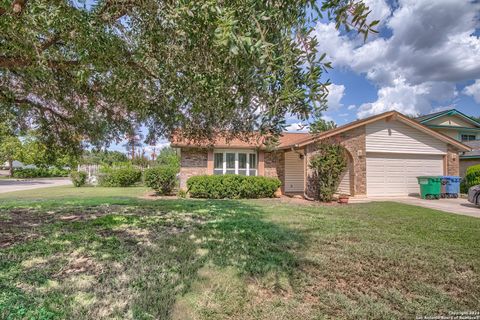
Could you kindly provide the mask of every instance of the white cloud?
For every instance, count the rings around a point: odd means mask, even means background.
[[[362,104],[359,108],[357,114],[359,118],[362,118],[388,111],[395,110],[408,115],[428,114],[431,110],[431,101],[438,101],[447,100],[455,97],[456,93],[454,84],[429,82],[416,85],[409,85],[404,79],[395,80],[393,86],[383,87],[378,90],[378,98],[375,102]]]
[[[463,93],[466,95],[472,96],[474,100],[478,103],[480,103],[480,79],[477,79],[473,84],[464,88]]]
[[[296,122],[298,123],[293,123],[286,127],[286,131],[289,132],[308,132],[309,129],[308,125],[305,124],[300,122]]]
[[[352,110],[356,109],[356,105],[352,104],[353,105],[349,105],[347,108],[348,110]]]
[[[321,118],[326,121],[334,121],[334,120],[331,116],[323,114]]]
[[[388,6],[381,0],[370,0],[366,2],[373,10],[374,18],[383,17],[385,27],[390,29],[392,36],[388,38],[372,37],[365,43],[357,37],[345,36],[338,31],[332,23],[316,25],[316,31],[319,42],[319,52],[326,52],[336,68],[348,68],[357,73],[363,74],[379,88],[377,101],[361,105],[358,111],[358,117],[394,109],[404,112],[423,113],[433,110],[432,101],[443,102],[456,96],[455,82],[480,78],[480,38],[474,34],[479,25],[478,16],[480,3],[467,0],[399,0],[397,9],[390,15]],[[467,94],[474,95],[471,91],[463,91]],[[386,95],[396,96],[394,100]],[[477,92],[475,87],[469,90]]]
[[[331,84],[328,88],[329,92],[327,99],[328,101],[327,105],[329,110],[336,110],[340,109],[343,105],[341,104],[341,100],[345,94],[345,87],[346,86],[342,85]]]
[[[386,0],[363,0],[367,7],[368,6],[371,11],[367,19],[367,23],[369,23],[375,20],[380,20],[380,24],[385,23],[387,18],[389,17],[391,13],[391,9],[389,5],[384,1]]]
[[[160,141],[160,142],[153,146],[145,146],[144,149],[146,153],[146,154],[149,158],[153,152],[154,150],[157,156],[161,149],[165,148],[170,146],[170,142],[166,141]]]

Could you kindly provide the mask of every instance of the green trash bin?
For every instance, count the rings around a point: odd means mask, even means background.
[[[435,176],[419,176],[421,177],[417,177],[420,188],[421,193],[420,191],[421,197],[423,199],[440,199],[441,195],[441,184],[442,180],[441,177]]]

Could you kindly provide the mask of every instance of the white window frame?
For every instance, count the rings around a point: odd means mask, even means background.
[[[477,140],[477,138],[476,134],[472,133],[461,133],[460,135],[460,139],[462,142],[466,142],[473,141]],[[468,138],[464,140],[463,137],[465,136]],[[474,139],[472,140],[469,138],[474,137]]]
[[[219,153],[223,154],[223,159],[222,174],[225,175],[227,170],[226,153],[235,153],[235,174],[238,175],[239,173],[239,154],[241,153],[246,154],[246,176],[250,176],[250,154],[255,154],[255,159],[257,163],[255,169],[255,176],[259,175],[258,174],[258,155],[255,150],[251,150],[245,149],[246,150],[238,149],[214,149],[214,160],[215,158],[215,154]],[[214,166],[214,174],[216,170],[221,169]],[[231,170],[231,168],[228,169]]]

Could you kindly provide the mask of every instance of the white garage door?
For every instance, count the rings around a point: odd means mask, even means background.
[[[369,153],[367,156],[367,195],[372,196],[401,196],[419,193],[419,188],[416,177],[426,175],[443,175],[443,168],[444,164],[442,155],[395,154],[375,153]]]

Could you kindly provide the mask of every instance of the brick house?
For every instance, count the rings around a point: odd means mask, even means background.
[[[177,136],[171,138],[172,147],[180,149],[181,158],[180,187],[186,190],[186,182],[190,176],[206,174],[234,174],[266,176],[279,178],[282,183],[281,190],[282,194],[298,194],[314,198],[314,185],[311,181],[313,172],[308,165],[310,158],[316,153],[316,143],[323,139],[334,139],[344,147],[348,156],[348,166],[342,177],[338,192],[355,196],[401,196],[418,193],[417,176],[424,175],[459,175],[459,153],[471,150],[468,146],[448,136],[433,130],[395,111],[391,111],[368,118],[356,121],[323,133],[314,135],[306,133],[284,133],[279,139],[278,145],[272,150],[265,147],[262,137],[255,136],[247,141],[233,139],[229,141],[220,137],[210,144],[193,143]]]

